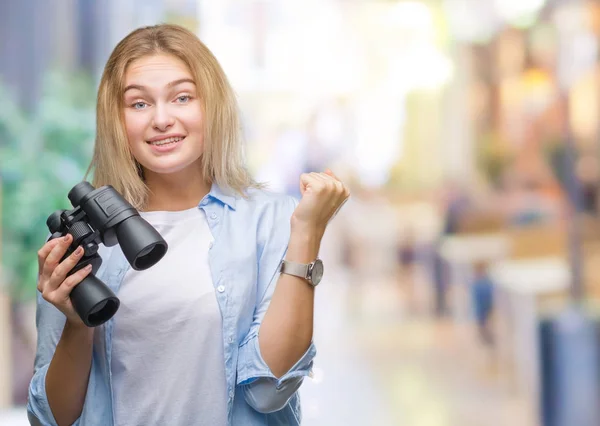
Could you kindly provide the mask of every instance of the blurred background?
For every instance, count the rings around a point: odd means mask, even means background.
[[[305,425],[518,426],[600,425],[600,335],[598,301],[600,297],[600,57],[600,1],[586,0],[109,0],[0,0],[0,262],[0,425],[26,425],[25,405],[35,352],[36,253],[47,233],[45,219],[56,209],[69,207],[66,194],[82,177],[91,157],[95,128],[95,93],[103,66],[116,43],[135,27],[165,22],[180,24],[195,32],[217,56],[237,92],[243,116],[248,164],[255,176],[277,190],[298,196],[299,174],[329,167],[352,189],[352,197],[329,227],[320,253],[326,264],[325,280],[318,288],[315,339],[319,350],[313,374],[301,388]]]

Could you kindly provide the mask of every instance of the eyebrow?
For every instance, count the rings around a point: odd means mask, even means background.
[[[175,80],[167,84],[167,87],[172,87],[185,83],[191,83],[195,85],[195,81],[193,79],[187,78],[183,78],[181,79]],[[129,90],[136,89],[141,91],[145,90],[145,87],[140,85],[131,84],[131,85],[126,86],[124,90],[123,89],[123,93],[125,93]]]

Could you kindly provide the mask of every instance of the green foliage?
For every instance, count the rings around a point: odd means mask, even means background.
[[[2,185],[1,211],[2,223],[2,260],[4,279],[16,299],[29,299],[34,297],[37,277],[37,251],[43,244],[48,233],[45,221],[54,210],[71,208],[66,195],[77,182],[81,181],[91,158],[95,133],[95,89],[93,81],[85,75],[68,75],[52,73],[47,78],[43,95],[38,104],[37,110],[30,114],[22,112],[0,84],[0,95],[3,100],[0,104],[0,178]]]

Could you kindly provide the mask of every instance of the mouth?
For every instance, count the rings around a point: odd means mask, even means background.
[[[185,138],[185,136],[181,137],[177,136],[179,137],[171,137],[163,139],[152,141],[146,141],[146,143],[153,146],[162,147],[166,147],[173,146],[179,142],[183,141]]]

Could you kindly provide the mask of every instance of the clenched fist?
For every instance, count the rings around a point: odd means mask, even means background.
[[[323,173],[310,173],[302,174],[300,178],[300,189],[302,197],[292,216],[292,228],[312,229],[316,231],[322,236],[328,223],[347,200],[350,194],[347,188],[329,169]]]

